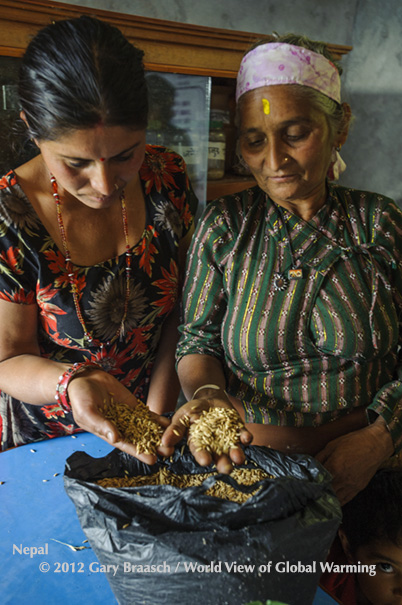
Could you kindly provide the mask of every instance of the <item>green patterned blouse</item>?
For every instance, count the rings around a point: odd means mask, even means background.
[[[391,432],[396,450],[402,448],[402,384],[398,379],[399,317],[402,306],[402,213],[393,201],[377,194],[330,185],[327,202],[309,222],[277,207],[259,187],[210,202],[198,224],[189,254],[184,291],[184,318],[177,354],[178,360],[188,354],[206,354],[220,359],[227,374],[227,391],[243,401],[247,422],[297,426],[317,426],[348,413],[352,408],[365,407],[372,422],[379,414],[383,416]],[[289,280],[285,289],[278,289],[278,274],[287,276],[290,268],[302,269],[302,278]]]

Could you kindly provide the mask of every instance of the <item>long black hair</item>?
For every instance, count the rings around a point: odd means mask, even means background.
[[[132,45],[117,28],[87,15],[74,19],[58,21],[40,30],[27,47],[20,69],[19,87],[20,107],[25,113],[29,137],[41,140],[55,140],[60,136],[74,130],[90,128],[100,123],[106,126],[124,126],[135,129],[146,129],[148,116],[148,97],[143,62],[143,51]]]

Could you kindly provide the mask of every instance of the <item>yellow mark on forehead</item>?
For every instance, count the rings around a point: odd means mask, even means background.
[[[263,97],[262,102],[264,114],[268,115],[270,112],[270,104],[268,100],[264,98]]]

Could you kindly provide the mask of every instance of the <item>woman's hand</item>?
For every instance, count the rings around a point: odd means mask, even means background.
[[[68,387],[68,393],[75,422],[83,429],[94,434],[103,439],[111,445],[137,458],[147,464],[154,464],[157,459],[156,455],[142,453],[138,455],[135,445],[124,441],[113,423],[104,417],[103,410],[110,402],[112,397],[114,401],[123,402],[134,409],[138,402],[136,397],[114,377],[101,370],[90,370],[80,373],[76,378],[72,379]],[[173,447],[165,447],[161,446],[156,450],[159,455],[170,456],[174,451]],[[164,428],[169,424],[169,420],[155,414],[151,413],[155,420]]]
[[[358,492],[365,488],[382,463],[393,454],[394,449],[391,436],[383,419],[380,415],[373,424],[339,437],[328,443],[324,449],[316,455],[316,459],[330,472],[333,477],[332,486],[342,506],[352,499]]]
[[[171,423],[166,429],[162,438],[162,443],[165,447],[170,448],[177,444],[186,435],[189,426],[199,419],[202,411],[214,408],[223,408],[234,409],[225,395],[221,392],[216,396],[204,397],[191,400],[179,408],[172,418]],[[244,427],[240,432],[238,444],[234,447],[230,449],[229,454],[223,454],[219,456],[204,449],[197,451],[197,449],[190,439],[188,443],[191,452],[198,463],[202,466],[207,466],[213,462],[215,462],[218,472],[229,474],[233,468],[233,464],[242,464],[245,460],[245,456],[241,446],[250,444],[252,440],[252,434]],[[239,422],[243,423],[239,415]]]

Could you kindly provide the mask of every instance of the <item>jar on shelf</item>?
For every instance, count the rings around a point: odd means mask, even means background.
[[[226,141],[225,133],[224,131],[222,122],[216,121],[211,121],[210,126],[208,148],[208,165],[207,178],[211,180],[217,180],[223,178],[225,173],[225,163]]]

